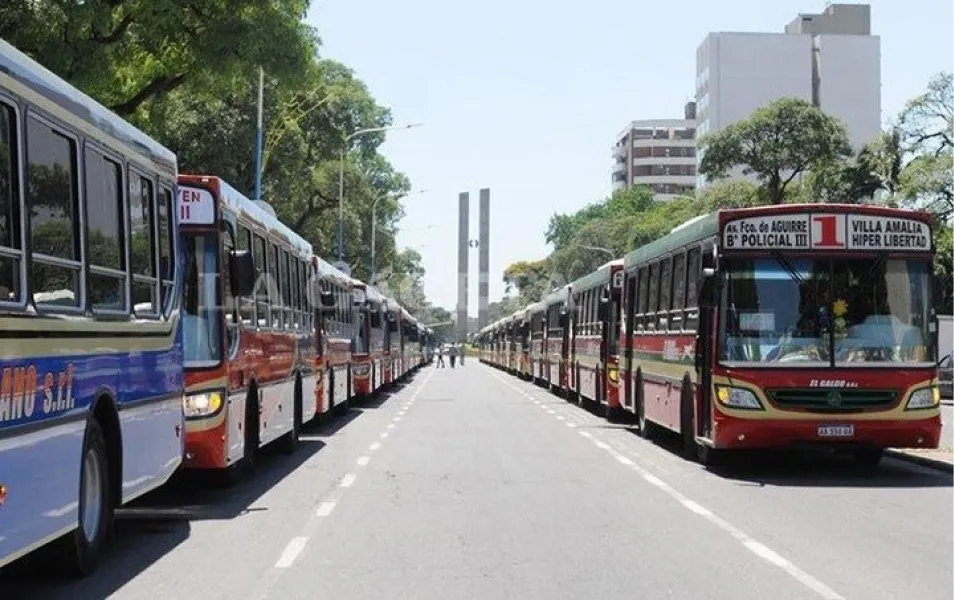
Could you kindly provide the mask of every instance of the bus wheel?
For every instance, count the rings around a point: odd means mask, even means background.
[[[649,422],[645,413],[645,403],[642,391],[642,380],[638,377],[634,392],[635,400],[635,410],[640,436],[646,439],[652,439],[654,433],[653,428],[653,423]]]
[[[299,441],[299,432],[301,424],[301,384],[300,379],[296,379],[293,397],[293,418],[292,427],[290,431],[282,436],[278,443],[277,449],[284,454],[291,454],[297,449]]]
[[[721,464],[721,459],[725,450],[719,450],[703,444],[697,444],[697,455],[699,463],[704,466],[717,466]]]
[[[854,463],[859,467],[868,468],[873,468],[878,466],[883,458],[884,452],[882,448],[861,448],[853,451],[852,455]]]
[[[55,564],[61,564],[66,575],[74,576],[87,576],[95,570],[112,526],[114,512],[109,483],[109,468],[107,448],[102,428],[94,417],[88,423],[83,448],[79,489],[78,526],[74,531],[60,539],[52,549],[59,559]]]

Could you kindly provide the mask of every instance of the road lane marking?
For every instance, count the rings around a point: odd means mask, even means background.
[[[391,429],[395,428],[396,425],[393,423],[392,423],[387,426],[388,429]]]
[[[570,422],[566,422],[566,426],[570,428],[576,428],[577,426],[577,424]]]
[[[315,512],[315,516],[320,517],[324,517],[330,515],[336,506],[336,502],[320,502]]]
[[[291,566],[304,549],[307,543],[308,539],[307,537],[296,537],[290,541],[283,551],[275,565],[276,568],[284,569]]]
[[[381,443],[377,442],[373,442],[369,447],[369,451],[374,451],[380,448],[381,447]]]
[[[370,457],[366,456],[361,456],[356,461],[359,466],[364,466],[368,465],[370,461]]]
[[[380,434],[380,437],[383,439],[387,438],[389,434],[388,432],[384,432]]]
[[[340,487],[346,488],[351,486],[356,480],[356,475],[348,473],[344,476],[339,484]]]
[[[625,465],[630,466],[636,464],[632,460],[625,456],[621,454],[616,454],[615,457],[619,462]]]

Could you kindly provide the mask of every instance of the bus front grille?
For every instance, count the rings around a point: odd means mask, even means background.
[[[866,410],[887,409],[895,405],[898,400],[898,394],[897,390],[843,389],[809,388],[807,389],[785,389],[769,390],[769,396],[775,406],[782,409],[791,409],[825,413],[843,413],[862,412]]]

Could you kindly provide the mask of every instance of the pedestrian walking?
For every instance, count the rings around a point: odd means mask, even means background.
[[[439,345],[437,349],[437,357],[436,368],[445,368],[444,353],[444,349],[443,345]]]
[[[465,361],[466,351],[466,345],[464,344],[460,344],[459,347],[459,354],[460,362],[461,366],[463,366]]]
[[[455,368],[455,364],[457,355],[457,348],[455,345],[451,344],[448,350],[450,365],[451,368]]]

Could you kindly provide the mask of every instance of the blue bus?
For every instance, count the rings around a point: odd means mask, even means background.
[[[0,567],[42,547],[57,564],[76,576],[92,573],[110,532],[115,508],[163,484],[179,466],[184,452],[182,342],[179,306],[181,272],[174,209],[177,156],[0,39]]]

